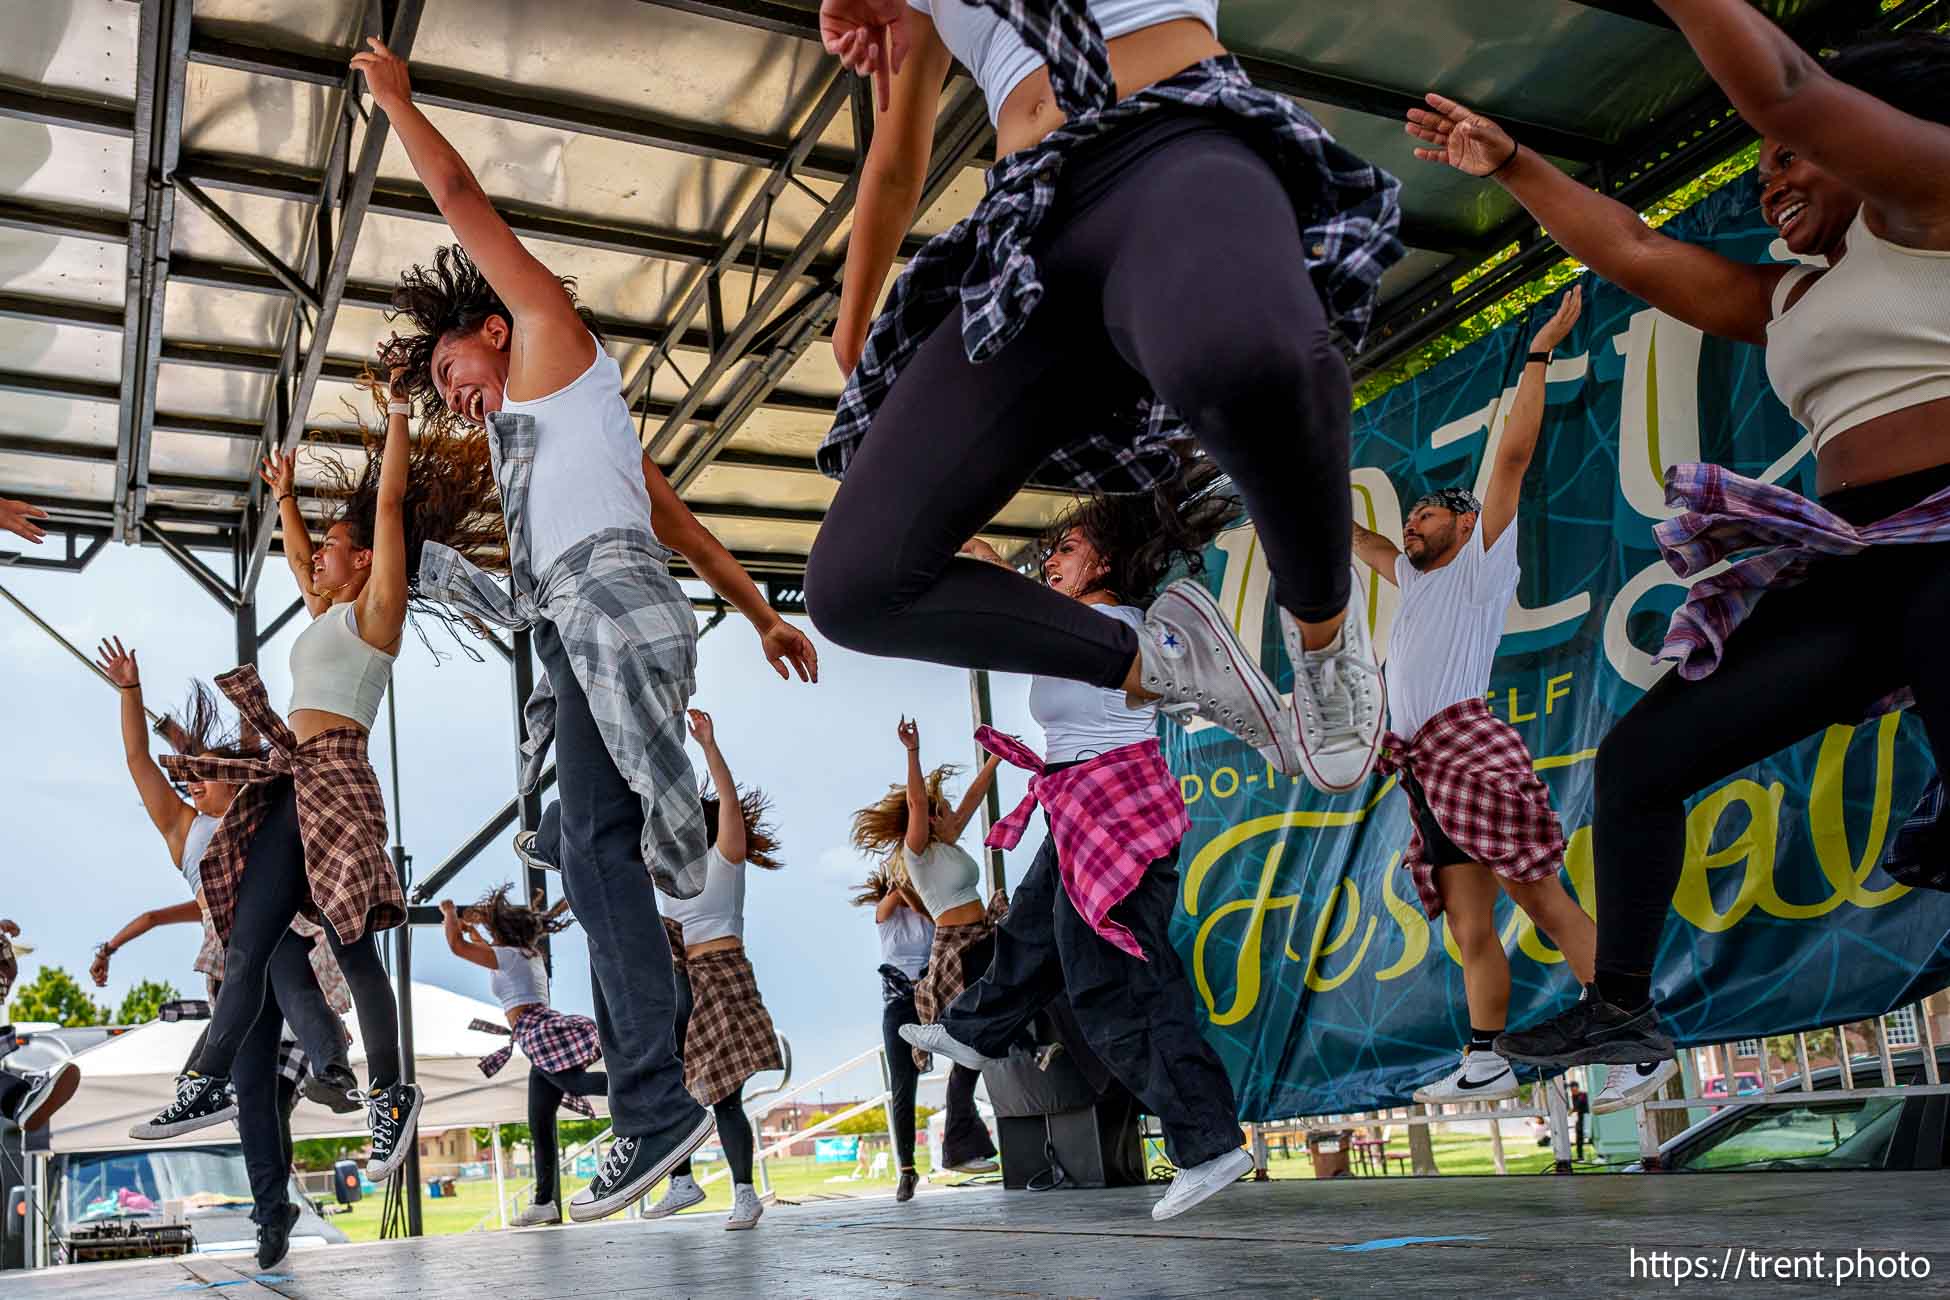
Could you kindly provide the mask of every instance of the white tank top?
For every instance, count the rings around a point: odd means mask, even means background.
[[[1796,420],[1812,433],[1815,453],[1836,436],[1880,416],[1950,396],[1950,250],[1913,250],[1876,237],[1859,210],[1846,236],[1846,253],[1788,308],[1791,289],[1817,271],[1804,265],[1789,270],[1776,286],[1764,357],[1769,380]]]
[[[374,724],[389,681],[395,656],[370,645],[358,634],[354,604],[347,602],[333,605],[301,632],[290,650],[289,666],[293,682],[290,710],[317,709],[353,718],[369,730]]]
[[[538,954],[528,954],[514,947],[496,946],[492,948],[498,968],[490,974],[491,988],[504,1011],[531,1005],[548,1005],[548,980],[545,960]]]
[[[181,857],[180,870],[193,895],[200,891],[200,863],[220,822],[218,818],[199,813],[194,818],[191,826],[185,834]]]
[[[713,845],[707,852],[704,888],[696,895],[685,900],[660,895],[659,900],[665,915],[682,926],[685,946],[727,937],[742,939],[744,915],[746,863],[730,864]]]
[[[553,393],[530,401],[503,400],[502,411],[532,416],[537,429],[527,508],[530,571],[539,583],[562,553],[591,535],[614,528],[650,529],[651,507],[643,476],[642,447],[621,393],[622,377],[615,359],[591,336],[596,355],[588,368],[574,381]]]
[[[1070,679],[1039,675],[1033,677],[1029,695],[1030,712],[1045,732],[1045,758],[1048,763],[1066,763],[1093,757],[1155,737],[1157,709],[1154,703],[1133,710],[1126,704],[1126,693],[1120,688],[1105,689]],[[1088,607],[1102,615],[1124,622],[1136,629],[1142,627],[1142,612],[1133,606],[1092,604]]]
[[[877,921],[877,927],[883,965],[890,965],[911,979],[917,979],[929,962],[935,927],[931,921],[909,907],[899,905],[886,921]]]
[[[918,856],[901,850],[906,875],[931,915],[938,918],[949,910],[968,903],[981,901],[979,863],[957,845],[935,840]]]
[[[1011,90],[1045,63],[997,13],[983,5],[962,0],[907,0],[911,7],[930,16],[945,46],[972,74],[985,95],[992,126]],[[1107,40],[1170,20],[1192,18],[1203,22],[1216,36],[1218,0],[1089,0],[1087,6]]]

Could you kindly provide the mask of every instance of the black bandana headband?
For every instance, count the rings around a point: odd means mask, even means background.
[[[1460,488],[1445,488],[1430,492],[1418,499],[1411,508],[1410,513],[1426,505],[1431,505],[1446,509],[1456,514],[1469,513],[1478,513],[1482,510],[1481,502],[1468,490]]]

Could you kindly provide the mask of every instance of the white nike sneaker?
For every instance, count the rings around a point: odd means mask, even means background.
[[[1281,772],[1295,776],[1301,772],[1293,746],[1294,729],[1287,708],[1257,663],[1247,654],[1228,620],[1200,581],[1187,578],[1171,584],[1147,609],[1140,632],[1140,683],[1145,690],[1162,697],[1161,709],[1169,713],[1190,712],[1219,726],[1258,751]]]
[[[1502,1099],[1518,1095],[1519,1084],[1513,1069],[1504,1058],[1492,1051],[1466,1051],[1460,1064],[1451,1072],[1442,1078],[1415,1090],[1412,1096],[1415,1101],[1430,1104]]]
[[[534,1202],[517,1214],[512,1221],[512,1226],[522,1228],[538,1226],[559,1225],[562,1221],[562,1212],[558,1204],[541,1202]]]
[[[1603,1114],[1633,1107],[1655,1095],[1679,1071],[1676,1059],[1667,1059],[1630,1065],[1608,1065],[1603,1089],[1592,1099],[1591,1110],[1593,1114]]]
[[[939,1024],[908,1024],[900,1027],[899,1033],[903,1040],[921,1051],[941,1055],[955,1063],[977,1071],[999,1063],[955,1039]]]
[[[671,1178],[662,1197],[654,1204],[643,1211],[643,1218],[652,1219],[667,1217],[704,1201],[708,1196],[690,1175],[679,1175]]]
[[[1243,1148],[1238,1148],[1195,1166],[1179,1171],[1173,1178],[1164,1197],[1152,1207],[1152,1218],[1159,1221],[1166,1220],[1193,1208],[1218,1192],[1236,1183],[1255,1166],[1251,1154]]]
[[[1304,650],[1299,622],[1283,607],[1278,612],[1284,640],[1294,670],[1293,701],[1288,717],[1302,773],[1322,793],[1341,794],[1357,788],[1371,772],[1384,728],[1386,709],[1385,687],[1370,638],[1362,584],[1357,580],[1352,586],[1340,637],[1333,645],[1318,651]]]
[[[727,1231],[748,1230],[755,1227],[763,1213],[764,1207],[753,1185],[740,1184],[735,1187],[733,1204],[725,1225]]]

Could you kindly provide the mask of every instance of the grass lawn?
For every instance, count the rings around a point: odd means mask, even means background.
[[[1490,1139],[1487,1133],[1436,1130],[1431,1143],[1437,1170],[1444,1175],[1492,1175],[1496,1174]],[[1510,1123],[1503,1137],[1505,1168],[1510,1175],[1543,1173],[1554,1167],[1550,1148],[1537,1146],[1525,1127]],[[1268,1162],[1269,1176],[1276,1179],[1312,1179],[1312,1163],[1303,1150],[1296,1148],[1291,1158],[1284,1158],[1275,1146]],[[1387,1145],[1390,1176],[1399,1173],[1402,1167],[1393,1157],[1409,1153],[1408,1141],[1399,1128],[1391,1131]],[[1594,1160],[1578,1165],[1580,1172],[1599,1172],[1603,1167]]]

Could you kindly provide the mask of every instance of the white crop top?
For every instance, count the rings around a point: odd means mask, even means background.
[[[1876,237],[1859,211],[1846,236],[1846,253],[1787,308],[1789,294],[1816,269],[1801,265],[1786,272],[1775,289],[1765,357],[1769,380],[1796,420],[1811,432],[1816,454],[1830,439],[1881,415],[1950,396],[1950,251],[1911,249]]]
[[[746,863],[731,865],[713,845],[707,852],[704,888],[696,895],[687,899],[659,896],[664,914],[681,925],[686,946],[728,937],[742,939],[743,933]]]
[[[898,906],[886,920],[876,922],[883,964],[892,966],[911,979],[918,979],[930,958],[935,927],[932,921],[907,906]]]
[[[290,650],[289,666],[293,682],[290,710],[315,709],[350,717],[370,729],[374,724],[389,681],[395,656],[373,647],[358,634],[354,604],[347,602],[333,605],[302,631]]]
[[[497,962],[497,969],[490,974],[491,989],[504,1010],[533,1005],[547,1005],[549,985],[545,961],[539,954],[528,954],[515,947],[494,946],[492,950]]]
[[[1032,680],[1029,696],[1029,711],[1045,732],[1045,760],[1050,763],[1066,763],[1093,757],[1152,738],[1156,733],[1157,707],[1152,703],[1136,709],[1129,708],[1122,688],[1105,689],[1070,679],[1037,675]],[[1088,607],[1100,614],[1127,623],[1135,629],[1142,625],[1142,612],[1134,606],[1093,604]]]
[[[537,429],[526,511],[530,570],[539,583],[562,553],[595,533],[614,528],[650,529],[651,507],[643,475],[643,450],[621,394],[622,375],[615,359],[591,336],[596,355],[587,370],[566,386],[540,398],[524,401],[504,399],[502,412],[532,416]]]
[[[947,50],[970,71],[985,95],[992,126],[1010,92],[1045,63],[993,9],[965,0],[908,0],[909,6],[930,16]],[[1173,19],[1196,18],[1216,35],[1218,0],[1088,0],[1087,6],[1107,40]]]
[[[906,876],[932,916],[938,918],[950,909],[981,900],[979,863],[957,845],[933,839],[921,854],[915,855],[901,849]]]
[[[199,812],[194,818],[191,826],[185,834],[180,865],[180,870],[192,894],[196,894],[200,889],[200,863],[220,823],[220,819]]]

